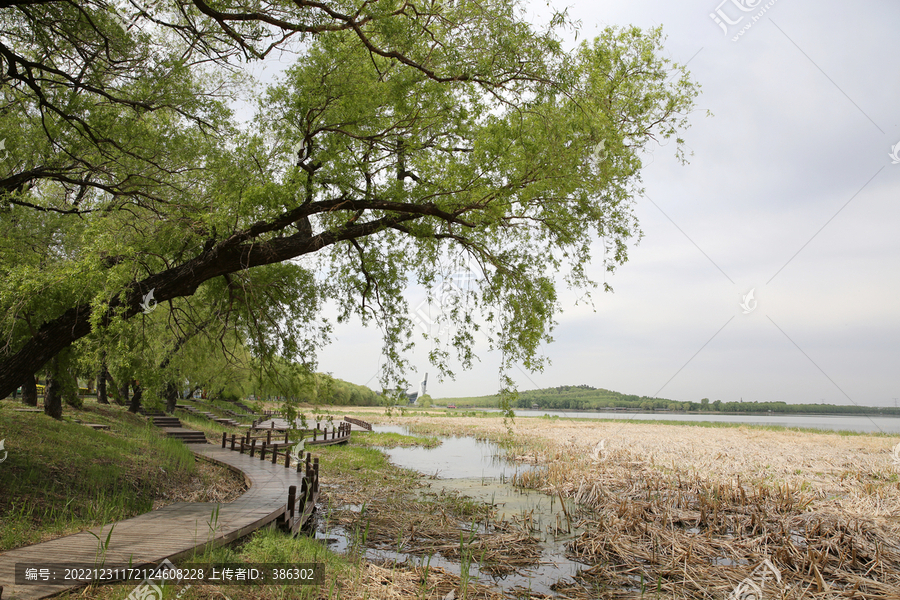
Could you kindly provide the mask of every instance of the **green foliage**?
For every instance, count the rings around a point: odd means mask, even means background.
[[[672,137],[682,159],[681,131],[699,90],[684,68],[665,59],[660,29],[612,28],[568,54],[557,36],[567,19],[558,13],[546,31],[537,31],[520,17],[521,6],[513,0],[432,4],[425,12],[401,10],[396,2],[297,7],[290,3],[267,3],[247,13],[165,1],[124,28],[105,2],[69,3],[61,0],[3,9],[0,18],[7,78],[0,121],[0,139],[6,139],[0,223],[0,394],[71,346],[82,370],[95,373],[103,360],[118,383],[138,379],[149,400],[199,385],[219,397],[246,395],[247,369],[256,394],[346,405],[369,403],[367,391],[334,382],[315,372],[315,351],[330,338],[331,324],[319,318],[324,302],[337,304],[340,322],[354,317],[379,328],[383,336],[383,389],[401,387],[414,329],[403,291],[412,283],[430,287],[464,266],[474,274],[474,286],[444,316],[455,325],[449,338],[432,337],[431,361],[446,376],[451,352],[467,367],[473,365],[476,335],[485,335],[502,356],[503,407],[518,401],[507,372],[515,363],[537,371],[546,365],[539,346],[552,340],[560,281],[588,293],[598,285],[585,273],[596,238],[608,244],[604,267],[610,272],[627,260],[627,244],[641,235],[632,205],[640,193],[641,152],[656,141]],[[282,80],[266,89],[249,85],[234,67],[233,56],[260,57],[302,37],[299,55]],[[254,123],[243,129],[224,101],[237,89],[254,97],[260,107]]]

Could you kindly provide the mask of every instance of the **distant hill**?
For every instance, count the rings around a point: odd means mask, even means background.
[[[619,392],[585,385],[575,385],[535,390],[521,391],[513,408],[530,408],[534,405],[546,409],[572,409],[581,410],[622,407],[623,408],[639,408],[642,404],[647,409],[668,408],[671,403],[674,411],[684,403],[666,399],[624,394]],[[436,402],[455,404],[459,407],[499,408],[499,395],[488,396],[440,399]]]
[[[512,404],[515,409],[537,408],[551,410],[662,410],[688,412],[756,412],[824,414],[867,414],[900,415],[900,409],[891,407],[876,407],[821,404],[789,404],[785,402],[723,402],[719,400],[678,401],[662,398],[632,395],[586,385],[573,385],[519,392],[518,399]],[[497,394],[488,396],[436,399],[437,404],[453,404],[461,408],[499,408],[499,398]]]

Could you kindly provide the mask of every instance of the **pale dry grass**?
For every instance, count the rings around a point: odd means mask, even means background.
[[[187,481],[173,483],[160,492],[160,496],[154,501],[153,510],[179,502],[206,502],[229,503],[234,501],[246,492],[248,488],[243,475],[226,467],[210,463],[204,460],[197,460],[197,472]]]
[[[519,476],[519,484],[572,498],[584,508],[581,533],[570,545],[570,554],[594,566],[563,591],[568,597],[640,598],[641,584],[664,598],[722,598],[768,557],[784,576],[777,598],[900,598],[900,468],[890,453],[898,441],[889,437],[756,429],[751,427],[730,428],[568,420],[516,419],[510,435],[501,419],[411,416],[387,418],[373,410],[370,420],[405,425],[420,433],[464,434],[503,442],[510,458],[539,465],[539,474]]]
[[[367,562],[363,567],[363,572],[359,585],[348,589],[337,597],[352,599],[391,600],[410,599],[433,600],[445,600],[451,592],[454,598],[472,600],[503,600],[505,596],[496,590],[472,581],[462,585],[459,577],[438,567],[427,568],[402,564],[391,564],[379,565]]]
[[[550,467],[551,477],[547,480],[546,491],[560,491],[572,497],[583,480],[620,479],[626,470],[633,477],[639,472],[702,477],[715,484],[784,486],[799,490],[813,498],[814,506],[874,518],[885,518],[885,525],[897,528],[900,515],[900,496],[897,485],[880,485],[897,479],[900,467],[890,456],[897,439],[875,436],[845,436],[827,433],[764,430],[752,428],[714,428],[652,424],[641,422],[628,423],[520,418],[512,426],[514,436],[510,450],[511,458]],[[442,433],[465,433],[499,441],[509,440],[507,428],[500,419],[415,417],[390,419],[394,423]],[[604,449],[596,461],[591,454],[600,440],[605,440]],[[388,421],[375,412],[373,421]]]

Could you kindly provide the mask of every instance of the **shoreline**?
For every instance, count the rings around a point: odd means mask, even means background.
[[[900,433],[875,431],[876,432],[847,429],[818,428],[773,424],[748,423],[732,421],[710,421],[687,419],[644,419],[624,418],[590,417],[568,417],[561,415],[522,415],[516,412],[513,421],[524,419],[530,420],[587,422],[592,423],[633,423],[696,427],[711,429],[745,428],[772,431],[785,431],[827,434],[842,436],[868,436],[900,439]],[[448,409],[441,407],[422,408],[416,407],[396,406],[391,409],[401,417],[460,418],[475,418],[502,419],[505,414],[497,409],[468,409],[464,408]],[[349,415],[385,417],[385,406],[331,406],[319,407],[319,412],[331,412]],[[866,417],[872,415],[839,415],[846,416]],[[637,413],[632,411],[625,414],[655,414],[653,413]],[[578,411],[558,411],[562,412],[580,412]]]

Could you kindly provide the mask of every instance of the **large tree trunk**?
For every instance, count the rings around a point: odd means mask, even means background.
[[[129,386],[128,380],[127,378],[123,380],[124,382],[119,388],[119,397],[117,400],[118,404],[124,406],[128,404],[129,398]]]
[[[101,363],[101,368],[97,377],[97,401],[101,404],[109,404],[107,396],[107,388],[106,386],[108,373],[105,363]]]
[[[62,392],[64,396],[65,401],[68,405],[79,409],[83,407],[83,399],[80,394],[77,377],[74,377],[69,371],[64,371],[61,375],[60,381],[64,384]]]
[[[137,413],[141,409],[142,391],[140,384],[136,381],[132,381],[132,386],[133,392],[131,402],[128,410],[133,413]]]
[[[154,291],[157,302],[193,295],[201,284],[213,278],[254,267],[277,263],[321,250],[340,241],[366,237],[392,226],[422,218],[424,212],[419,209],[412,213],[386,217],[368,222],[347,224],[340,230],[323,232],[311,238],[298,234],[260,242],[256,237],[285,229],[298,220],[316,211],[305,204],[282,215],[268,223],[257,223],[244,231],[238,232],[188,261],[128,285],[118,294],[114,294],[105,311],[98,319],[100,328],[108,325],[117,313],[126,320],[144,311],[142,301],[150,291]],[[88,302],[71,308],[55,318],[43,324],[36,334],[13,355],[0,360],[0,397],[6,397],[29,374],[45,365],[62,350],[91,332],[92,307]],[[341,198],[333,203],[346,209],[354,209],[354,201]],[[425,211],[437,215],[433,206]],[[360,204],[359,209],[369,208],[367,204]]]
[[[177,401],[179,398],[178,389],[176,384],[171,382],[166,385],[165,393],[166,403],[166,413],[173,413],[176,407]]]
[[[62,413],[62,397],[58,369],[58,359],[54,358],[50,364],[50,373],[47,379],[45,390],[44,405],[44,410],[45,414],[55,419],[61,419]]]
[[[37,407],[37,389],[34,375],[28,375],[24,380],[22,384],[22,400],[23,404],[34,407]]]

